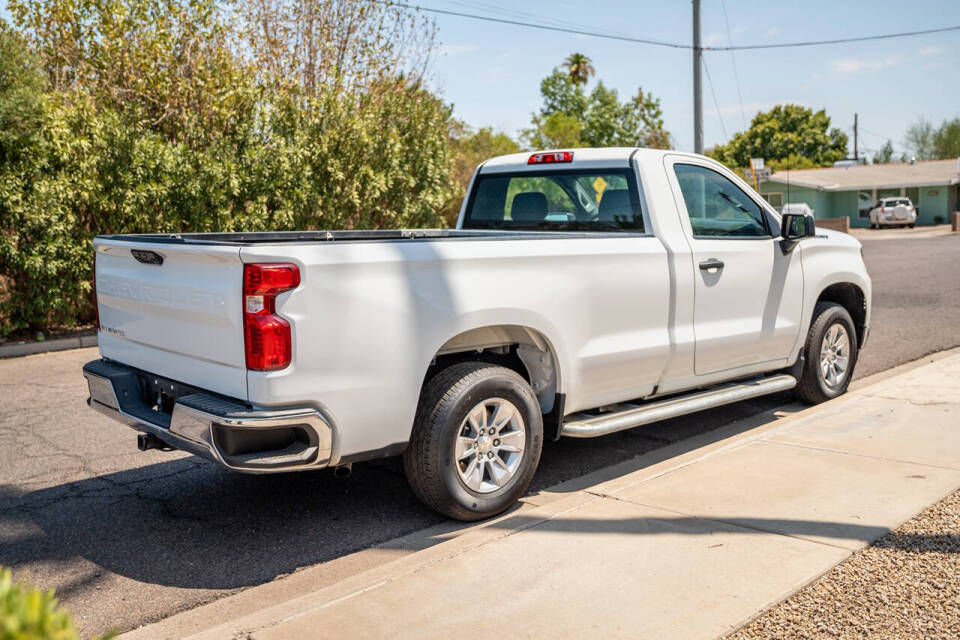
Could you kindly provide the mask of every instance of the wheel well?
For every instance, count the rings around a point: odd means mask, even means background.
[[[857,344],[862,346],[864,336],[866,320],[866,307],[865,296],[859,287],[850,283],[839,283],[827,287],[818,297],[817,302],[825,301],[839,304],[845,308],[853,319],[857,334]]]
[[[424,385],[435,375],[450,365],[461,362],[476,361],[493,363],[515,371],[529,382],[539,400],[543,413],[548,413],[553,407],[559,387],[559,376],[555,357],[549,344],[542,334],[530,328],[516,325],[499,325],[478,328],[461,333],[447,341],[436,353],[429,366],[423,380]]]

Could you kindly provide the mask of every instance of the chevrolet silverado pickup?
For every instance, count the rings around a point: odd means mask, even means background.
[[[94,239],[100,358],[85,365],[91,407],[138,430],[140,448],[182,449],[241,472],[265,473],[332,468],[348,471],[354,462],[402,454],[409,486],[427,505],[455,519],[474,520],[502,512],[523,495],[537,467],[544,439],[595,437],[755,396],[791,389],[809,403],[821,402],[845,393],[869,330],[871,286],[858,241],[846,234],[816,228],[812,215],[779,214],[735,174],[707,157],[671,151],[613,148],[549,151],[497,157],[476,168],[455,229],[101,236]]]

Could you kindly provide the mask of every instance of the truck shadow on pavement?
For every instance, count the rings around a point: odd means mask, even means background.
[[[81,559],[115,574],[141,582],[181,588],[226,590],[262,584],[279,576],[373,546],[408,551],[430,546],[471,525],[450,521],[421,505],[409,490],[398,459],[356,465],[349,479],[335,479],[329,471],[257,476],[233,473],[200,459],[153,451],[142,454],[144,459],[164,461],[32,490],[26,485],[0,485],[0,564],[24,571],[75,565]],[[788,395],[778,394],[635,430],[591,440],[564,440],[546,443],[532,490],[578,491],[587,480],[584,475],[700,433],[712,439],[715,427],[740,419],[740,432],[776,419],[774,412],[791,401]],[[64,575],[55,584],[41,583],[41,587],[57,586],[59,595],[69,599],[71,589],[83,589]]]
[[[435,545],[470,525],[449,521],[421,506],[410,493],[402,476],[387,465],[359,465],[348,481],[338,481],[326,473],[267,476],[245,476],[223,471],[210,464],[186,458],[21,494],[11,491],[11,486],[0,487],[0,527],[7,533],[0,548],[0,564],[14,568],[63,562],[80,557],[121,576],[148,583],[184,588],[231,589],[261,584],[289,572],[375,545],[385,550],[409,552]],[[688,516],[599,520],[570,518],[547,520],[516,512],[486,526],[512,530],[530,528],[560,533],[663,535],[770,531],[793,536],[870,542],[889,533],[885,527],[834,522],[743,517],[735,516],[705,519]],[[887,536],[882,542],[887,547],[907,551],[956,551],[960,546],[958,536],[928,536],[912,534]],[[82,582],[61,584],[58,593],[68,599],[72,590],[85,588]]]
[[[958,553],[960,536],[950,535],[890,534],[888,527],[840,522],[777,518],[761,518],[732,515],[712,515],[708,518],[682,515],[675,516],[608,519],[583,519],[567,517],[549,520],[518,514],[490,526],[511,530],[530,528],[553,533],[667,535],[708,535],[714,533],[738,533],[755,535],[761,533],[783,535],[804,539],[814,539],[832,544],[847,541],[870,543],[883,538],[879,544],[885,548],[908,552],[941,550],[946,553]]]
[[[341,481],[328,471],[260,476],[237,474],[190,456],[32,490],[12,485],[0,485],[0,564],[24,571],[65,566],[80,559],[120,576],[145,583],[181,588],[227,590],[262,584],[287,573],[371,547],[408,552],[436,545],[471,525],[450,521],[422,506],[409,490],[397,459],[355,465],[353,475]],[[731,431],[713,433],[711,426],[739,418],[737,433],[777,419],[773,413],[786,402],[783,396],[704,413],[695,421],[688,418],[593,440],[548,443],[531,490],[578,491],[587,480],[583,475],[674,443],[685,450],[690,434],[718,440],[731,435]],[[776,528],[789,534],[872,540],[888,532],[883,528],[842,523],[743,520],[745,527]],[[567,520],[538,524],[522,513],[514,512],[485,527],[555,527],[559,531],[632,531],[640,534],[653,532],[643,521],[603,522]],[[68,600],[73,589],[85,589],[81,571],[57,581],[58,593]],[[940,542],[921,536],[902,540],[903,549],[927,548]],[[693,518],[679,517],[670,528],[683,529]],[[145,459],[163,459],[164,453],[148,452]],[[715,523],[729,531],[731,524]]]
[[[315,564],[441,522],[443,518],[422,506],[409,491],[401,474],[380,466],[358,465],[353,476],[345,481],[336,480],[330,472],[257,476],[234,474],[198,459],[182,458],[24,493],[9,485],[0,486],[0,564],[14,568],[56,564],[81,557],[108,571],[143,582],[187,588],[229,589],[259,584],[301,567]]]

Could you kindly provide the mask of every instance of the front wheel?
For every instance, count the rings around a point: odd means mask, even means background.
[[[858,355],[857,337],[853,321],[848,311],[841,305],[830,302],[821,302],[816,305],[813,318],[804,347],[805,359],[795,392],[798,397],[812,404],[817,404],[839,396],[846,392],[852,376]]]
[[[511,369],[482,362],[468,362],[449,366],[429,381],[422,392],[409,445],[404,454],[405,474],[414,493],[431,508],[454,519],[469,521],[483,519],[500,513],[514,504],[527,489],[537,468],[541,451],[543,435],[542,416],[537,399],[527,381]]]

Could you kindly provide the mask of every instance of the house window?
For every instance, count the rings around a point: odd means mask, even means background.
[[[873,209],[875,204],[873,199],[873,195],[871,191],[858,191],[858,218],[869,218],[869,213],[871,209]]]
[[[775,208],[779,209],[783,204],[783,193],[779,192],[767,192],[760,194],[763,198]]]

